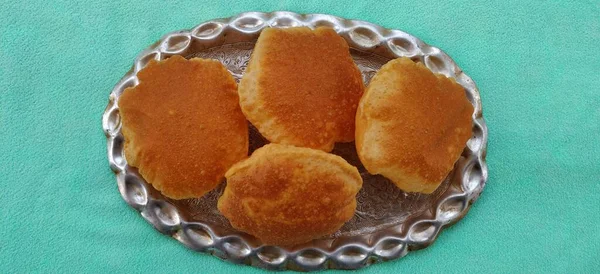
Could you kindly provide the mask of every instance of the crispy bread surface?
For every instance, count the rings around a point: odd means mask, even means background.
[[[351,57],[347,43],[331,28],[318,28],[314,30],[304,27],[282,29],[270,28],[263,30],[257,42],[250,61],[239,87],[240,102],[242,110],[250,122],[271,142],[331,151],[335,142],[350,142],[354,139],[356,107],[364,89],[361,74]]]
[[[129,164],[138,168],[141,175],[151,184],[166,196],[175,199],[199,197],[216,187],[222,180],[227,169],[237,162],[247,157],[248,151],[248,133],[247,122],[238,104],[237,86],[233,78],[221,63],[215,60],[207,60],[196,58],[187,60],[179,56],[174,56],[166,60],[158,62],[152,61],[138,73],[139,85],[125,90],[118,102],[122,119],[122,131],[125,138],[125,154]]]
[[[218,208],[235,228],[253,235],[267,244],[278,245],[292,245],[306,242],[335,232],[354,215],[356,205],[356,195],[362,186],[362,179],[357,169],[338,156],[318,150],[277,144],[269,144],[255,151],[250,158],[235,165],[226,173],[227,183],[224,193],[218,201]]]
[[[356,143],[357,151],[362,163],[370,173],[382,175],[391,180],[403,191],[429,193],[434,191],[452,169],[472,134],[472,121],[473,107],[466,97],[464,89],[452,79],[433,73],[421,63],[416,63],[407,58],[399,58],[389,62],[380,69],[371,81],[359,104],[356,116]]]

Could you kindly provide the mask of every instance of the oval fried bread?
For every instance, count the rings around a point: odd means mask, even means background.
[[[432,193],[452,169],[472,134],[472,119],[473,107],[467,99],[463,88],[453,80],[442,75],[436,75],[423,65],[406,58],[399,58],[389,62],[382,67],[373,78],[360,102],[356,116],[356,144],[357,152],[365,168],[372,174],[380,174],[394,182],[401,189],[408,192]]]
[[[187,60],[179,56],[174,56],[166,60],[158,62],[152,61],[138,73],[139,85],[125,90],[118,102],[122,119],[122,131],[125,138],[125,154],[129,164],[138,168],[141,175],[151,184],[166,196],[175,199],[199,197],[216,187],[222,180],[227,169],[237,162],[247,157],[248,151],[248,133],[247,122],[239,107],[235,81],[222,64],[215,60],[193,59]]]
[[[354,120],[358,102],[364,90],[361,74],[351,57],[347,43],[332,29],[323,27],[312,30],[306,27],[284,29],[270,28],[263,30],[257,42],[239,88],[240,103],[243,111],[250,122],[271,142],[331,151],[335,142],[350,142],[354,140],[355,124]]]
[[[266,244],[279,245],[292,245],[306,242],[335,232],[354,215],[356,204],[356,195],[362,185],[362,179],[357,169],[338,156],[313,149],[274,144],[269,144],[257,150],[247,159],[235,165],[226,173],[227,185],[223,194],[218,201],[218,209],[230,222],[235,228],[255,236]]]

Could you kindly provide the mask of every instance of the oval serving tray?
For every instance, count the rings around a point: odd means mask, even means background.
[[[108,160],[111,168],[116,174],[118,188],[124,200],[135,209],[160,232],[170,235],[191,249],[212,254],[222,259],[268,269],[289,269],[307,271],[332,268],[343,269],[357,269],[374,263],[404,257],[409,251],[426,247],[434,241],[442,229],[460,220],[483,190],[488,176],[485,160],[487,143],[487,128],[483,118],[479,92],[475,84],[454,62],[447,54],[402,31],[386,29],[371,23],[321,14],[302,15],[290,12],[275,12],[271,13],[247,12],[230,18],[207,21],[192,29],[169,33],[139,54],[133,66],[110,93],[109,102],[102,118],[103,129],[107,137]],[[362,73],[366,85],[379,68],[390,59],[404,56],[423,63],[433,71],[453,78],[464,87],[468,100],[474,105],[473,122],[473,134],[453,170],[438,189],[429,195],[402,192],[385,178],[368,174],[358,159],[353,144],[338,144],[332,153],[339,155],[358,168],[365,183],[357,196],[358,202],[355,216],[337,232],[332,235],[295,247],[266,246],[254,237],[235,230],[216,208],[216,202],[223,189],[224,184],[199,199],[173,200],[166,198],[144,181],[135,168],[128,166],[123,151],[123,140],[119,115],[118,98],[125,89],[139,84],[136,75],[151,59],[160,60],[176,55],[217,59],[222,62],[239,82],[247,64],[255,42],[262,30],[267,27],[290,27],[294,26],[328,26],[333,28],[348,42],[354,59]],[[250,125],[250,152],[263,145],[267,141]]]

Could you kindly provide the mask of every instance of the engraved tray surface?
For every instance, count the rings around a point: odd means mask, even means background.
[[[229,18],[205,22],[192,29],[169,33],[138,56],[132,68],[120,81],[110,93],[109,102],[102,118],[102,125],[107,138],[108,159],[111,168],[116,174],[118,188],[124,200],[135,209],[160,232],[170,235],[191,249],[212,254],[225,260],[270,269],[289,269],[305,271],[333,268],[344,269],[356,269],[381,261],[395,259],[406,255],[411,250],[423,248],[431,244],[443,228],[460,220],[483,190],[488,176],[486,163],[487,129],[483,118],[479,92],[473,81],[443,52],[402,31],[386,29],[370,23],[321,14],[299,14],[288,12],[261,13],[249,12]],[[222,62],[239,82],[247,64],[255,42],[262,29],[269,27],[289,27],[293,26],[328,26],[334,28],[350,45],[353,58],[361,71],[366,85],[382,65],[391,59],[404,56],[423,63],[433,71],[453,78],[464,87],[468,99],[474,105],[473,122],[473,134],[453,170],[438,189],[430,195],[403,192],[382,176],[368,174],[358,159],[353,143],[337,144],[332,153],[339,155],[358,168],[364,180],[363,187],[357,196],[358,202],[355,216],[338,231],[332,235],[293,247],[266,246],[254,237],[235,230],[216,208],[216,202],[224,188],[224,184],[199,199],[173,200],[166,198],[144,181],[135,168],[128,166],[123,151],[123,140],[117,102],[124,89],[139,84],[136,75],[151,59],[160,60],[176,55],[216,59]],[[268,142],[250,124],[250,152]]]

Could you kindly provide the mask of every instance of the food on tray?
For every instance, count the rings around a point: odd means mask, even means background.
[[[370,173],[382,175],[394,182],[401,189],[408,192],[431,193],[437,188],[452,169],[472,134],[471,116],[473,112],[473,107],[466,97],[464,89],[453,80],[442,75],[436,75],[420,63],[415,63],[407,58],[399,58],[389,62],[380,69],[371,81],[359,105],[356,117],[356,146],[358,154],[363,164]]]
[[[323,27],[312,30],[306,27],[284,29],[268,28],[263,30],[257,42],[247,69],[240,84],[239,93],[242,110],[250,122],[271,142],[331,151],[335,142],[349,142],[354,140],[356,107],[364,89],[361,74],[351,58],[347,42],[332,29]]]
[[[236,82],[230,74],[219,61],[194,58],[187,60],[179,56],[174,56],[166,60],[158,62],[152,61],[138,73],[139,85],[125,90],[118,102],[122,119],[122,131],[125,138],[125,154],[129,165],[137,167],[144,179],[168,197],[176,199],[199,197],[211,190],[221,182],[226,171],[235,163],[247,157],[248,151],[248,133],[247,122],[239,107]]]
[[[354,215],[356,204],[356,195],[362,185],[362,179],[357,169],[349,164],[341,157],[318,150],[277,144],[269,144],[257,150],[247,159],[235,165],[226,173],[227,185],[223,194],[218,201],[218,208],[235,228],[253,235],[262,240],[263,243],[277,245],[292,245],[306,242],[335,232]]]
[[[228,184],[218,202],[218,209],[236,229],[254,235],[265,244],[291,246],[336,233],[353,216],[356,208],[356,196],[362,185],[362,179],[357,169],[340,157],[329,153],[336,142],[352,142],[355,138],[358,156],[369,173],[383,175],[405,192],[433,193],[448,174],[459,157],[472,133],[471,117],[473,109],[462,87],[452,79],[433,73],[423,65],[406,58],[391,60],[379,70],[365,92],[360,71],[354,63],[345,40],[332,29],[299,27],[282,29],[268,28],[262,31],[238,90],[234,79],[219,61],[195,58],[190,60],[177,56],[158,62],[152,61],[138,73],[140,84],[124,91],[119,100],[126,157],[130,165],[138,168],[141,175],[165,196],[175,199],[200,197],[217,186],[226,176]],[[247,118],[270,143],[260,148],[248,158],[248,127]]]

